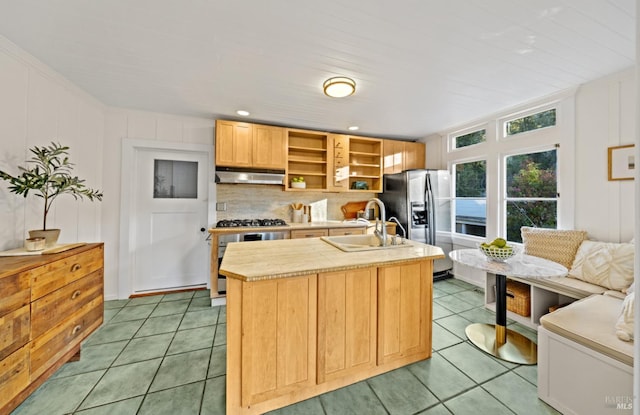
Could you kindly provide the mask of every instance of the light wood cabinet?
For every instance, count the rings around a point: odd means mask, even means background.
[[[316,357],[317,275],[264,281],[242,284],[242,331],[244,340],[242,348],[242,406],[248,406],[314,385],[316,380]]]
[[[383,142],[381,139],[357,137],[349,137],[349,145],[348,149],[349,159],[349,187],[350,191],[378,192],[382,192],[383,158]],[[356,185],[363,184],[367,187],[363,189]]]
[[[404,262],[398,265],[330,270],[306,276],[250,281],[229,278],[227,282],[227,367],[236,368],[227,372],[227,413],[250,415],[261,414],[387,372],[431,356],[432,278],[432,260]]]
[[[61,366],[80,351],[80,343],[103,322],[103,244],[89,244],[63,253],[24,257],[0,257],[0,291],[2,295],[0,302],[0,413],[8,413],[18,405]]]
[[[377,274],[375,268],[326,273],[320,273],[318,281],[318,384],[375,367],[376,362]]]
[[[404,142],[404,170],[417,169],[424,169],[426,166],[426,153],[425,144],[420,142]]]
[[[286,169],[286,138],[284,128],[254,124],[252,134],[253,147],[252,158],[252,167],[259,168],[282,170]]]
[[[310,131],[300,130],[287,130],[288,139],[287,152],[286,190],[303,191],[307,190],[320,191],[327,189],[328,161],[330,158],[330,151],[328,134]],[[291,182],[294,177],[303,177],[307,187],[303,189],[291,188]]]
[[[425,144],[420,142],[409,142],[397,140],[384,139],[384,174],[391,174],[401,172],[405,170],[416,169],[421,169],[425,168]]]
[[[424,262],[393,266],[378,267],[378,364],[381,365],[419,355],[430,358],[431,352],[432,273],[432,262]]]
[[[291,230],[290,235],[291,239],[308,238],[312,238],[324,236],[328,236],[329,232],[327,228],[322,228],[320,229],[309,229]]]
[[[356,235],[365,234],[366,232],[366,228],[362,227],[358,227],[360,228],[330,228],[328,231],[328,235],[331,236],[337,236]]]
[[[237,167],[251,167],[252,161],[252,151],[253,145],[251,124],[245,123],[221,120],[216,120],[216,126],[215,153],[216,166]]]
[[[216,120],[216,138],[215,142],[216,152],[216,165],[228,167],[261,168],[283,170],[286,165],[286,137],[283,128],[272,126],[222,120]]]

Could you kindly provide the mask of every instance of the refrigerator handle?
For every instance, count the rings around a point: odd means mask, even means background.
[[[431,183],[431,178],[429,173],[426,174],[425,195],[425,207],[426,211],[427,225],[424,231],[429,232],[424,236],[428,244],[434,245],[436,244],[435,235],[436,237],[435,228],[436,224],[435,213],[435,205],[433,191]]]

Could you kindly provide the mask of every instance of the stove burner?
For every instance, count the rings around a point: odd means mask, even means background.
[[[216,223],[216,227],[220,228],[233,227],[253,227],[276,226],[287,226],[287,224],[284,220],[280,219],[224,219],[226,220],[221,220]]]

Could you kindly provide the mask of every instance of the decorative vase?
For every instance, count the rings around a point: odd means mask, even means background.
[[[45,238],[45,247],[48,248],[55,246],[59,237],[60,229],[48,229],[46,230],[29,230],[29,234],[30,238],[43,237]]]

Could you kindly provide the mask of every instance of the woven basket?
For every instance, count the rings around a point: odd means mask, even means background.
[[[505,248],[500,248],[492,246],[487,247],[482,245],[478,244],[478,247],[483,254],[490,260],[496,261],[503,262],[515,255],[517,253],[515,247]]]
[[[530,288],[529,285],[520,282],[508,280],[507,283],[507,310],[528,318],[531,314]]]

